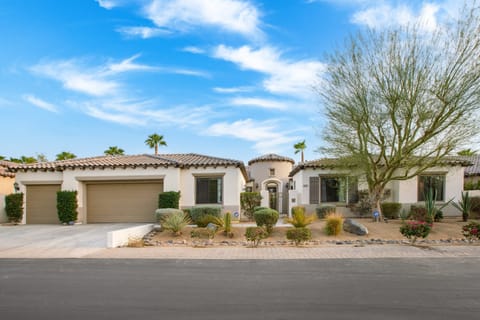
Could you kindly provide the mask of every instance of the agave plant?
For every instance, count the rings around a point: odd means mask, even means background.
[[[452,202],[452,199],[451,199],[440,206],[438,208],[436,202],[437,195],[436,190],[430,188],[424,195],[425,202],[426,216],[428,220],[427,222],[432,223],[432,225],[435,220],[435,216],[439,210],[441,210],[445,207],[451,202]]]
[[[472,204],[471,199],[468,192],[465,193],[462,193],[462,199],[455,203],[454,201],[452,204],[455,208],[462,212],[462,219],[465,223],[468,219],[469,215],[472,208]]]
[[[161,220],[161,225],[163,229],[167,230],[172,231],[175,236],[177,236],[181,235],[181,232],[184,227],[191,223],[191,221],[189,217],[186,213],[182,212],[180,214],[180,212],[164,216]]]

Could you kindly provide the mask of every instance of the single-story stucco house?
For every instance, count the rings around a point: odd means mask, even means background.
[[[189,153],[187,154],[178,154],[107,156],[20,165],[14,169],[20,190],[25,194],[25,208],[23,224],[58,223],[56,204],[56,192],[60,190],[76,190],[78,194],[78,221],[84,223],[123,222],[153,222],[158,202],[158,194],[165,191],[181,191],[180,208],[186,208],[198,205],[217,205],[222,207],[223,211],[240,212],[240,194],[243,190],[247,176],[244,164],[240,161]]]
[[[0,224],[7,221],[5,210],[5,195],[11,194],[14,191],[15,173],[10,171],[10,169],[16,167],[18,164],[8,161],[0,160]]]
[[[305,206],[309,212],[314,212],[316,207],[324,205],[332,205],[337,207],[337,211],[341,212],[346,216],[354,216],[349,205],[358,201],[358,191],[368,189],[366,182],[362,180],[362,175],[353,171],[339,168],[337,159],[321,159],[297,164],[290,173],[289,208],[296,206]],[[407,180],[392,181],[387,187],[390,191],[388,197],[384,201],[401,203],[404,210],[409,210],[411,205],[424,205],[424,194],[430,188],[434,188],[437,193],[437,203],[445,202],[451,199],[458,201],[462,196],[465,167],[471,166],[471,162],[461,157],[451,157],[446,159],[441,166],[431,168],[422,174]],[[461,213],[450,205],[443,209],[444,215],[457,216]]]

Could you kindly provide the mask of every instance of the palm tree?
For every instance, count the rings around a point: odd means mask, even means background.
[[[307,147],[304,139],[303,141],[299,142],[295,144],[294,143],[295,154],[301,152],[301,162],[304,162],[304,151]]]
[[[145,140],[145,144],[151,148],[155,148],[155,155],[159,154],[158,153],[158,145],[167,146],[167,144],[164,140],[164,139],[163,135],[159,135],[156,133],[149,135],[147,140]]]
[[[113,155],[111,156],[120,155],[124,155],[124,150],[122,149],[117,146],[111,146],[106,150],[105,149],[104,154],[107,155]]]
[[[56,155],[56,159],[57,161],[64,160],[75,159],[77,156],[75,154],[65,151],[62,152]]]

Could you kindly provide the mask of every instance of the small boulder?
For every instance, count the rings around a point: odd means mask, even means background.
[[[218,228],[218,226],[217,225],[212,223],[208,223],[208,226],[207,224],[206,229],[211,231],[216,232]]]
[[[344,231],[358,235],[367,235],[368,233],[368,229],[363,225],[357,221],[356,221],[352,219],[345,219],[343,225],[343,227]]]

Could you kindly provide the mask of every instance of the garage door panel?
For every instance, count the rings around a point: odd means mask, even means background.
[[[61,190],[61,185],[26,185],[26,224],[58,224],[59,222],[56,205],[57,192]]]
[[[93,183],[87,184],[87,223],[117,222],[154,222],[154,212],[158,204],[158,194],[163,192],[163,182],[130,182],[126,183],[112,182],[105,182],[101,183]]]

